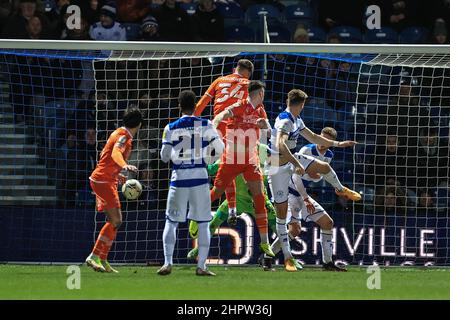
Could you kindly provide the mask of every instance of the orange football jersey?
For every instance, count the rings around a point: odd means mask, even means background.
[[[246,99],[245,100],[241,100],[227,108],[232,112],[232,117],[228,119],[226,131],[226,146],[224,158],[227,158],[227,163],[232,157],[234,162],[238,164],[249,163],[259,164],[259,159],[257,147],[260,137],[260,130],[256,123],[259,118],[268,119],[263,105],[261,104],[255,107]]]
[[[125,161],[127,160],[131,152],[132,146],[132,141],[133,137],[129,130],[124,127],[120,127],[113,132],[110,136],[100,155],[100,159],[95,169],[89,178],[95,182],[112,182],[117,183],[118,179],[118,175],[121,171],[122,167],[115,162],[112,157],[112,153],[114,148],[118,148],[122,154]]]
[[[248,85],[250,80],[236,73],[226,75],[218,78],[212,83],[208,89],[205,94],[214,99],[214,116],[217,116],[221,112],[227,107],[233,104],[242,99],[246,99],[248,95]],[[200,116],[207,104],[197,106],[194,115]]]

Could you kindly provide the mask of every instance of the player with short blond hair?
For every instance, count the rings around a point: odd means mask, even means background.
[[[315,222],[321,229],[321,240],[323,267],[324,271],[345,271],[347,270],[334,264],[332,259],[333,245],[332,238],[334,222],[322,206],[308,195],[305,188],[311,182],[318,182],[323,179],[334,186],[337,194],[346,197],[346,192],[338,191],[345,188],[340,182],[330,164],[333,158],[334,154],[327,146],[316,144],[309,144],[302,147],[299,152],[294,154],[305,167],[308,168],[306,173],[301,176],[297,174],[293,174],[289,182],[288,210],[289,230],[289,236],[291,239],[299,235],[301,230],[300,218],[306,222],[311,221]],[[321,136],[330,140],[335,141],[337,137],[337,133],[335,129],[330,127],[324,127],[321,132]],[[278,237],[272,244],[272,249],[276,255],[282,248]],[[271,270],[271,258],[266,256],[264,260],[264,270]],[[361,198],[356,196],[352,199],[357,201]]]
[[[297,145],[297,141],[300,135],[310,142],[328,147],[349,147],[355,145],[356,141],[344,141],[340,142],[331,140],[316,134],[306,127],[300,116],[302,110],[308,97],[306,93],[298,89],[293,89],[288,94],[287,103],[287,108],[277,116],[270,140],[271,151],[268,163],[269,184],[275,205],[277,216],[277,233],[280,239],[285,261],[285,267],[287,271],[297,271],[296,263],[291,253],[288,238],[288,232],[286,226],[286,221],[288,209],[289,182],[293,173],[300,175],[311,172],[316,172],[327,176],[329,180],[335,188],[340,188],[337,184],[338,180],[334,171],[330,171],[325,167],[302,156],[298,157],[294,156]],[[361,195],[347,188],[344,187],[339,190],[340,194],[353,200],[359,200]]]

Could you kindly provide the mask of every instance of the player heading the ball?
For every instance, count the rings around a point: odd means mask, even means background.
[[[231,74],[219,77],[212,83],[197,104],[194,113],[195,116],[200,116],[203,111],[210,101],[214,98],[213,114],[215,118],[219,113],[223,111],[240,100],[246,99],[248,95],[248,85],[254,70],[254,65],[250,60],[244,59],[240,59],[237,63],[236,67]],[[229,215],[228,223],[231,225],[236,225],[236,185],[235,180],[232,180],[225,190],[226,198],[229,205],[228,207]],[[222,137],[225,137],[228,120],[222,120],[217,126],[217,130],[221,133]]]
[[[128,165],[126,161],[131,153],[133,136],[134,137],[141,127],[143,119],[141,111],[137,108],[130,108],[125,111],[123,118],[123,126],[115,130],[110,136],[100,155],[100,159],[95,169],[90,176],[90,185],[96,196],[96,203],[98,212],[105,212],[107,219],[106,223],[101,230],[92,252],[86,259],[86,263],[96,271],[117,273],[118,271],[112,268],[108,262],[107,257],[122,221],[121,207],[117,187],[118,183],[124,183],[126,178],[119,173],[123,170],[137,172],[137,167]]]
[[[217,131],[209,120],[193,116],[196,98],[194,92],[189,90],[180,92],[178,101],[182,117],[167,125],[164,129],[161,153],[161,161],[166,162],[172,161],[172,172],[170,186],[167,199],[166,220],[163,236],[163,242],[165,261],[164,265],[157,271],[158,275],[167,275],[171,273],[173,262],[173,254],[176,241],[176,232],[179,222],[186,222],[186,217],[198,223],[198,241],[199,255],[196,274],[202,276],[212,276],[216,275],[207,269],[206,262],[208,256],[211,236],[208,224],[212,218],[211,211],[211,204],[209,196],[209,185],[207,165],[213,162],[212,152],[214,149],[216,157],[221,155],[224,149],[224,145]],[[189,214],[187,212],[189,204]]]
[[[288,208],[288,190],[289,182],[293,173],[301,175],[308,172],[309,167],[304,167],[298,157],[294,156],[296,149],[298,137],[301,135],[310,142],[328,147],[348,147],[356,145],[356,141],[346,141],[340,142],[331,140],[316,134],[306,127],[300,116],[302,110],[308,97],[306,93],[298,89],[293,89],[288,93],[287,104],[287,108],[277,116],[270,140],[271,149],[272,148],[268,163],[269,183],[275,205],[277,216],[277,232],[280,239],[285,260],[285,267],[287,271],[297,271],[295,260],[292,256],[288,239],[288,232],[286,226],[286,220]],[[318,173],[330,176],[329,180],[338,180],[334,171],[324,172],[329,168],[324,168]],[[350,198],[356,199],[359,194],[347,188],[340,190]],[[336,187],[337,183],[332,185]]]
[[[271,130],[263,104],[265,89],[265,85],[260,81],[250,81],[248,88],[248,95],[247,99],[240,100],[220,113],[214,118],[213,122],[216,127],[225,120],[230,120],[227,122],[226,137],[226,149],[222,157],[220,165],[214,182],[214,186],[211,192],[211,201],[215,201],[221,196],[228,186],[238,175],[242,174],[247,184],[249,190],[252,196],[255,209],[256,222],[259,232],[261,240],[260,249],[270,256],[274,256],[269,244],[268,236],[267,213],[263,189],[263,175],[261,171],[258,148],[261,130]]]

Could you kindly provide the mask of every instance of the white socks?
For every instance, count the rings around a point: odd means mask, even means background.
[[[281,246],[280,239],[281,238],[277,237],[272,244],[271,247],[272,250],[275,255],[281,250]],[[268,257],[266,254],[265,257]]]
[[[163,233],[163,244],[165,261],[164,265],[173,265],[173,254],[175,246],[176,238],[176,231],[178,224],[177,222],[173,222],[167,219],[166,220],[165,227]]]
[[[332,262],[333,245],[332,238],[332,234],[333,234],[332,230],[321,230],[321,236],[322,256],[323,262],[326,263]]]
[[[290,251],[290,247],[287,228],[286,225],[286,219],[282,219],[277,217],[276,220],[276,228],[278,235],[281,247],[284,255],[284,260],[292,258],[292,255]]]
[[[345,188],[344,187],[341,183],[332,167],[330,172],[326,174],[322,174],[323,178],[335,188],[336,190],[341,191]]]
[[[208,257],[210,244],[211,235],[208,222],[199,222],[198,225],[198,262],[197,266],[205,271],[206,267],[206,261]]]

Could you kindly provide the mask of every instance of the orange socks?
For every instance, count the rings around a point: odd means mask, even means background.
[[[263,194],[259,194],[259,195],[253,197],[253,199],[255,210],[256,222],[261,238],[261,242],[265,243],[268,242],[268,228],[267,211],[265,205],[265,198]]]
[[[100,257],[101,260],[106,260],[109,252],[111,248],[113,242],[115,238],[117,233],[117,229],[109,222],[107,222],[103,227],[101,230],[92,252],[96,255]]]

